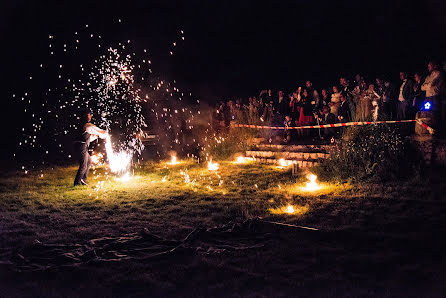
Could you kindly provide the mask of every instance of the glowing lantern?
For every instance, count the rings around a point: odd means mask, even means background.
[[[245,163],[245,157],[241,156],[238,156],[236,160],[236,163],[241,164],[241,163]]]
[[[294,213],[295,211],[294,206],[292,205],[288,205],[286,209],[286,212],[290,214]]]

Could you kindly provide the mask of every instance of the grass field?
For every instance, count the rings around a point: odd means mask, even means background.
[[[441,296],[445,289],[446,275],[446,255],[444,247],[446,201],[444,195],[446,188],[445,173],[441,171],[433,173],[423,180],[378,184],[322,183],[322,188],[314,193],[303,189],[306,183],[305,172],[295,179],[291,175],[291,170],[253,163],[239,164],[228,161],[219,162],[218,171],[209,171],[206,166],[187,159],[176,166],[165,162],[135,165],[134,174],[127,182],[105,174],[106,168],[98,168],[90,173],[90,185],[74,188],[72,184],[76,167],[49,168],[25,174],[13,172],[3,173],[0,179],[0,246],[3,256],[32,244],[35,240],[50,244],[83,243],[92,239],[104,237],[118,237],[144,230],[167,239],[181,239],[198,226],[208,228],[259,217],[264,221],[284,223],[315,228],[319,231],[308,231],[291,227],[283,227],[261,247],[210,254],[193,254],[168,256],[144,262],[125,260],[98,265],[83,264],[73,268],[60,268],[35,272],[21,272],[3,258],[0,268],[0,296],[111,296],[115,295],[144,296],[297,296],[301,295],[348,296]],[[286,213],[288,205],[293,205],[293,213]]]

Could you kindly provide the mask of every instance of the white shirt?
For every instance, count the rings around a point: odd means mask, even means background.
[[[89,134],[90,134],[90,137],[89,142],[91,142],[95,140],[99,137],[104,140],[107,136],[107,132],[106,131],[99,128],[93,124],[91,123],[86,123],[84,127],[85,128],[84,131]]]
[[[439,94],[442,81],[440,71],[436,70],[434,70],[427,76],[424,82],[421,87],[421,90],[426,91],[426,97],[429,97],[436,96]]]
[[[407,79],[405,79],[402,84],[400,88],[400,91],[398,100],[402,102],[405,100],[403,96],[403,90],[405,85],[407,81]]]

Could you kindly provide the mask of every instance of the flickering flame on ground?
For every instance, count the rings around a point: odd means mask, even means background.
[[[168,163],[171,165],[177,165],[179,162],[178,163],[176,155],[172,155],[171,157],[171,161]]]
[[[320,185],[316,182],[317,178],[317,176],[311,173],[306,176],[306,178],[310,181],[308,181],[303,189],[307,191],[315,191],[321,189],[321,185]]]
[[[276,167],[281,168],[285,168],[292,164],[292,161],[290,160],[286,160],[282,158],[280,159],[279,160],[279,166]]]
[[[236,159],[235,163],[239,164],[243,164],[249,162],[249,161],[253,161],[253,158],[251,157],[238,156]]]
[[[211,159],[208,163],[208,170],[213,171],[217,171],[219,168],[219,164],[217,163],[213,163]]]
[[[307,213],[309,209],[309,206],[307,205],[303,206],[299,206],[290,204],[284,206],[276,208],[270,208],[269,211],[273,214],[286,214],[301,215]]]

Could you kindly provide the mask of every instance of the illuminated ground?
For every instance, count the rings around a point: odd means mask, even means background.
[[[3,253],[29,245],[35,240],[45,243],[82,243],[88,240],[105,236],[120,236],[145,229],[164,238],[181,239],[197,226],[211,227],[258,217],[264,220],[317,228],[318,232],[304,233],[294,228],[286,229],[285,234],[261,248],[215,254],[165,258],[143,263],[128,261],[116,262],[101,266],[84,265],[78,268],[36,273],[11,271],[11,265],[1,264],[0,295],[21,295],[33,293],[56,296],[97,295],[200,295],[225,296],[229,294],[284,296],[304,294],[339,295],[403,295],[409,293],[434,295],[444,289],[446,275],[444,246],[446,202],[443,197],[446,186],[444,174],[428,182],[418,179],[409,182],[384,185],[364,184],[360,185],[323,183],[321,189],[314,192],[305,191],[306,173],[297,178],[291,178],[291,170],[249,163],[220,162],[218,171],[209,171],[205,164],[199,165],[191,161],[184,161],[177,165],[165,163],[149,163],[138,166],[128,182],[109,177],[99,189],[97,183],[104,180],[104,167],[91,174],[90,186],[75,188],[71,187],[76,168],[72,167],[51,169],[23,174],[4,173],[0,181],[0,202],[1,218],[0,247]]]

